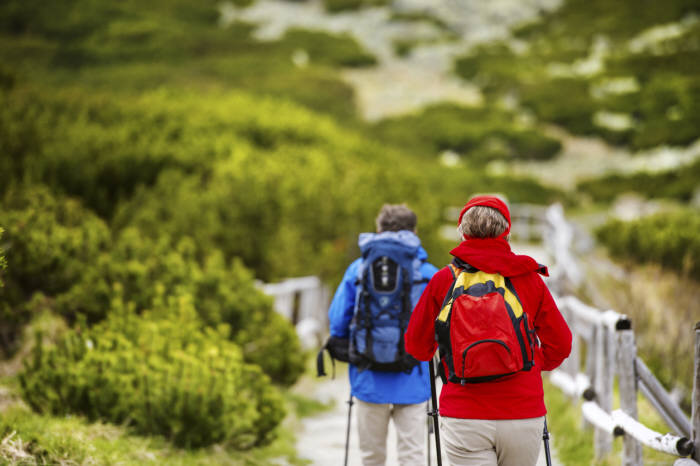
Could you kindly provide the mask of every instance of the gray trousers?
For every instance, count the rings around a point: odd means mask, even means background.
[[[425,448],[427,419],[426,412],[426,403],[414,404],[382,404],[368,403],[357,399],[357,421],[361,454],[363,466],[384,466],[386,461],[387,438],[389,422],[392,419],[396,431],[398,458],[400,466],[421,466],[426,463]]]
[[[544,417],[526,419],[500,420],[461,419],[446,417],[441,417],[441,438],[444,450],[451,466],[534,466],[537,462],[541,445],[544,425]]]

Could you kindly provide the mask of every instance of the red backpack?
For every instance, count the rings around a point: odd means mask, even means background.
[[[528,371],[534,364],[535,331],[529,327],[526,313],[509,278],[496,274],[486,273],[456,259],[449,267],[455,279],[444,301],[435,323],[436,338],[448,382],[461,384],[487,382],[523,371]]]

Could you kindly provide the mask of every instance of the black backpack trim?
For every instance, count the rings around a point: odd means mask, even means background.
[[[335,361],[349,362],[349,338],[345,337],[345,338],[330,336],[318,352],[316,364],[317,368],[317,377],[326,376],[325,367],[323,355],[324,351],[328,352],[330,356],[333,370],[332,375],[333,379],[335,376]]]

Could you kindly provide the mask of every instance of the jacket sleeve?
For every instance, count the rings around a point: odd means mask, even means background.
[[[342,280],[336,291],[328,311],[330,336],[345,338],[349,335],[349,327],[354,311],[356,295],[356,282],[360,258],[350,265],[346,271]]]
[[[558,367],[569,355],[571,351],[572,339],[572,334],[565,320],[561,314],[556,304],[544,282],[538,277],[541,283],[542,293],[540,305],[535,321],[535,329],[541,345],[543,360],[543,370],[550,371]]]
[[[434,323],[439,311],[452,278],[449,269],[442,269],[435,274],[428,284],[412,313],[404,338],[406,351],[418,360],[427,361],[431,359],[437,349],[437,343],[435,339],[435,332]],[[445,286],[445,272],[449,277]]]

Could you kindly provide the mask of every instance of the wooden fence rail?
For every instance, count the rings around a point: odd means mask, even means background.
[[[306,277],[289,278],[276,283],[258,283],[259,288],[266,294],[274,298],[274,307],[277,312],[289,319],[296,329],[303,346],[307,348],[314,348],[319,346],[328,326],[327,312],[330,301],[330,294],[328,289],[317,276],[308,276]]]
[[[550,288],[574,336],[571,356],[550,375],[551,382],[575,400],[582,399],[581,409],[586,424],[593,427],[595,456],[600,458],[612,451],[612,438],[623,435],[623,466],[643,465],[642,445],[680,458],[675,461],[674,466],[698,466],[700,462],[700,447],[699,443],[700,417],[698,413],[700,360],[700,322],[695,326],[695,371],[692,407],[692,422],[683,412],[637,354],[634,332],[629,317],[611,310],[600,310],[585,304],[572,295],[582,280],[581,270],[574,253],[575,228],[566,221],[561,206],[556,205],[538,213],[544,231],[543,239],[555,262],[551,268]],[[638,390],[647,398],[673,432],[663,434],[652,430],[638,422],[637,403]],[[619,409],[613,410],[614,380],[618,381]]]

